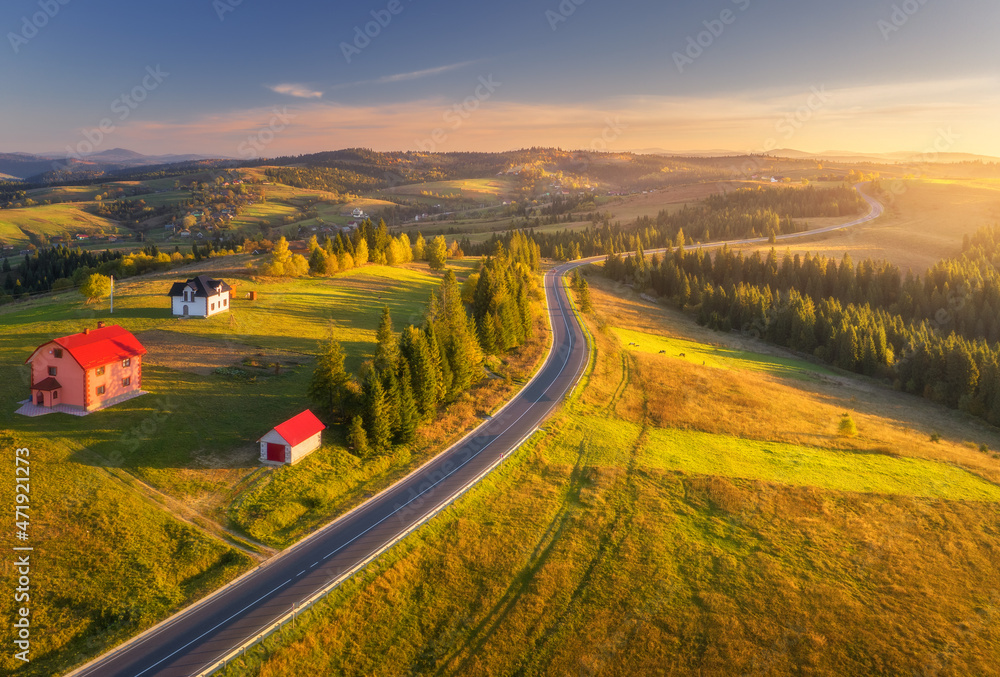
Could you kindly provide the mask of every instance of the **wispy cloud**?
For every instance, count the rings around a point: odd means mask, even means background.
[[[460,62],[437,67],[407,72],[388,75],[373,79],[350,82],[334,86],[332,89],[336,90],[366,85],[375,84],[377,85],[411,81],[431,77],[453,71],[472,65],[478,62],[474,60]]]
[[[276,156],[361,146],[384,150],[414,149],[440,129],[447,133],[447,142],[437,144],[437,150],[500,150],[538,145],[589,149],[611,119],[628,124],[627,132],[607,146],[608,151],[658,147],[679,150],[717,148],[760,153],[771,137],[783,146],[816,152],[838,149],[872,152],[923,151],[943,129],[950,129],[961,139],[954,151],[1000,155],[1000,134],[996,130],[996,111],[1000,105],[1000,84],[990,79],[960,81],[933,81],[827,89],[831,101],[816,111],[788,139],[777,124],[808,104],[811,88],[790,88],[757,97],[627,97],[600,99],[574,104],[496,100],[484,105],[456,129],[452,100],[439,98],[410,100],[380,106],[305,100],[294,109],[295,121],[268,150]],[[265,108],[197,117],[184,122],[130,122],[115,133],[123,144],[147,149],[148,138],[170,139],[170,147],[207,148],[234,157],[239,143],[267,123],[274,111]]]
[[[315,99],[323,97],[323,92],[311,88],[303,84],[289,83],[267,86],[274,92],[298,98]]]
[[[475,61],[466,61],[453,64],[432,68],[384,76],[374,81],[377,84],[383,84],[415,80],[434,76],[462,68],[473,64]]]

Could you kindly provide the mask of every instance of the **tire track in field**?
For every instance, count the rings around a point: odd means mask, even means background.
[[[542,536],[537,540],[526,564],[514,576],[506,591],[479,623],[474,626],[468,638],[447,657],[442,659],[435,675],[442,675],[454,673],[465,674],[470,670],[470,662],[495,635],[523,595],[531,586],[536,575],[546,565],[567,528],[571,528],[574,515],[581,503],[581,493],[588,483],[586,472],[588,462],[594,455],[592,447],[585,438],[580,444],[580,451],[563,494],[562,502]],[[464,654],[457,670],[450,670],[447,666]]]

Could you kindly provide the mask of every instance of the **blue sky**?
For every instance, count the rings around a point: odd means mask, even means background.
[[[811,151],[838,149],[872,152],[943,150],[1000,155],[1000,133],[995,131],[1000,91],[1000,4],[992,0],[840,0],[720,0],[699,3],[592,0],[514,0],[488,3],[399,0],[352,1],[178,0],[157,3],[116,0],[6,0],[0,7],[0,120],[0,151],[47,152],[70,149],[83,153],[122,146],[146,153],[209,153],[236,157],[310,152],[353,146],[381,149],[498,150],[544,144],[571,148],[759,151],[787,147]]]

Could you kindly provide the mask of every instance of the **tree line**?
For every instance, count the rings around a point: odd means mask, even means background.
[[[535,291],[532,244],[522,239],[515,248],[500,247],[480,263],[479,269],[460,286],[453,270],[447,269],[438,290],[430,296],[422,327],[408,326],[396,335],[388,307],[384,308],[377,332],[374,358],[365,362],[356,376],[348,373],[344,366],[345,354],[341,345],[332,338],[322,347],[308,391],[322,418],[330,422],[339,421],[346,426],[349,447],[360,457],[387,452],[394,444],[406,444],[414,440],[418,426],[433,419],[441,405],[450,402],[480,379],[484,356],[502,354],[524,344],[532,335],[534,314],[530,300]]]
[[[776,252],[746,256],[723,248],[713,258],[700,250],[677,249],[664,255],[647,256],[641,249],[631,256],[608,255],[604,270],[606,276],[673,300],[680,308],[690,308],[701,324],[720,331],[739,331],[813,356],[843,369],[887,380],[897,388],[970,413],[996,425],[1000,423],[1000,326],[992,309],[1000,296],[1000,227],[984,228],[966,241],[959,256],[939,262],[922,278],[908,273],[904,279],[890,263],[865,261],[855,267],[847,255],[840,262],[815,256],[786,256],[779,262]]]
[[[804,228],[792,220],[799,218],[852,215],[860,212],[866,202],[850,187],[814,188],[787,188],[755,187],[713,195],[701,203],[686,206],[676,211],[662,210],[654,217],[640,216],[625,228],[619,221],[612,224],[606,214],[588,212],[592,224],[583,230],[540,233],[529,227],[526,233],[539,244],[541,255],[558,260],[570,260],[647,249],[665,248],[710,240],[768,237],[798,232]],[[488,249],[496,241],[504,241],[509,235],[495,234],[490,241],[478,247]]]

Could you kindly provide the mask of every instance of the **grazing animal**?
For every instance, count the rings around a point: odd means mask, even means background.
[[[665,350],[661,350],[660,349],[659,354],[665,354],[666,352]]]
[[[686,354],[685,353],[681,353],[680,352],[679,357],[685,358],[686,356]]]

